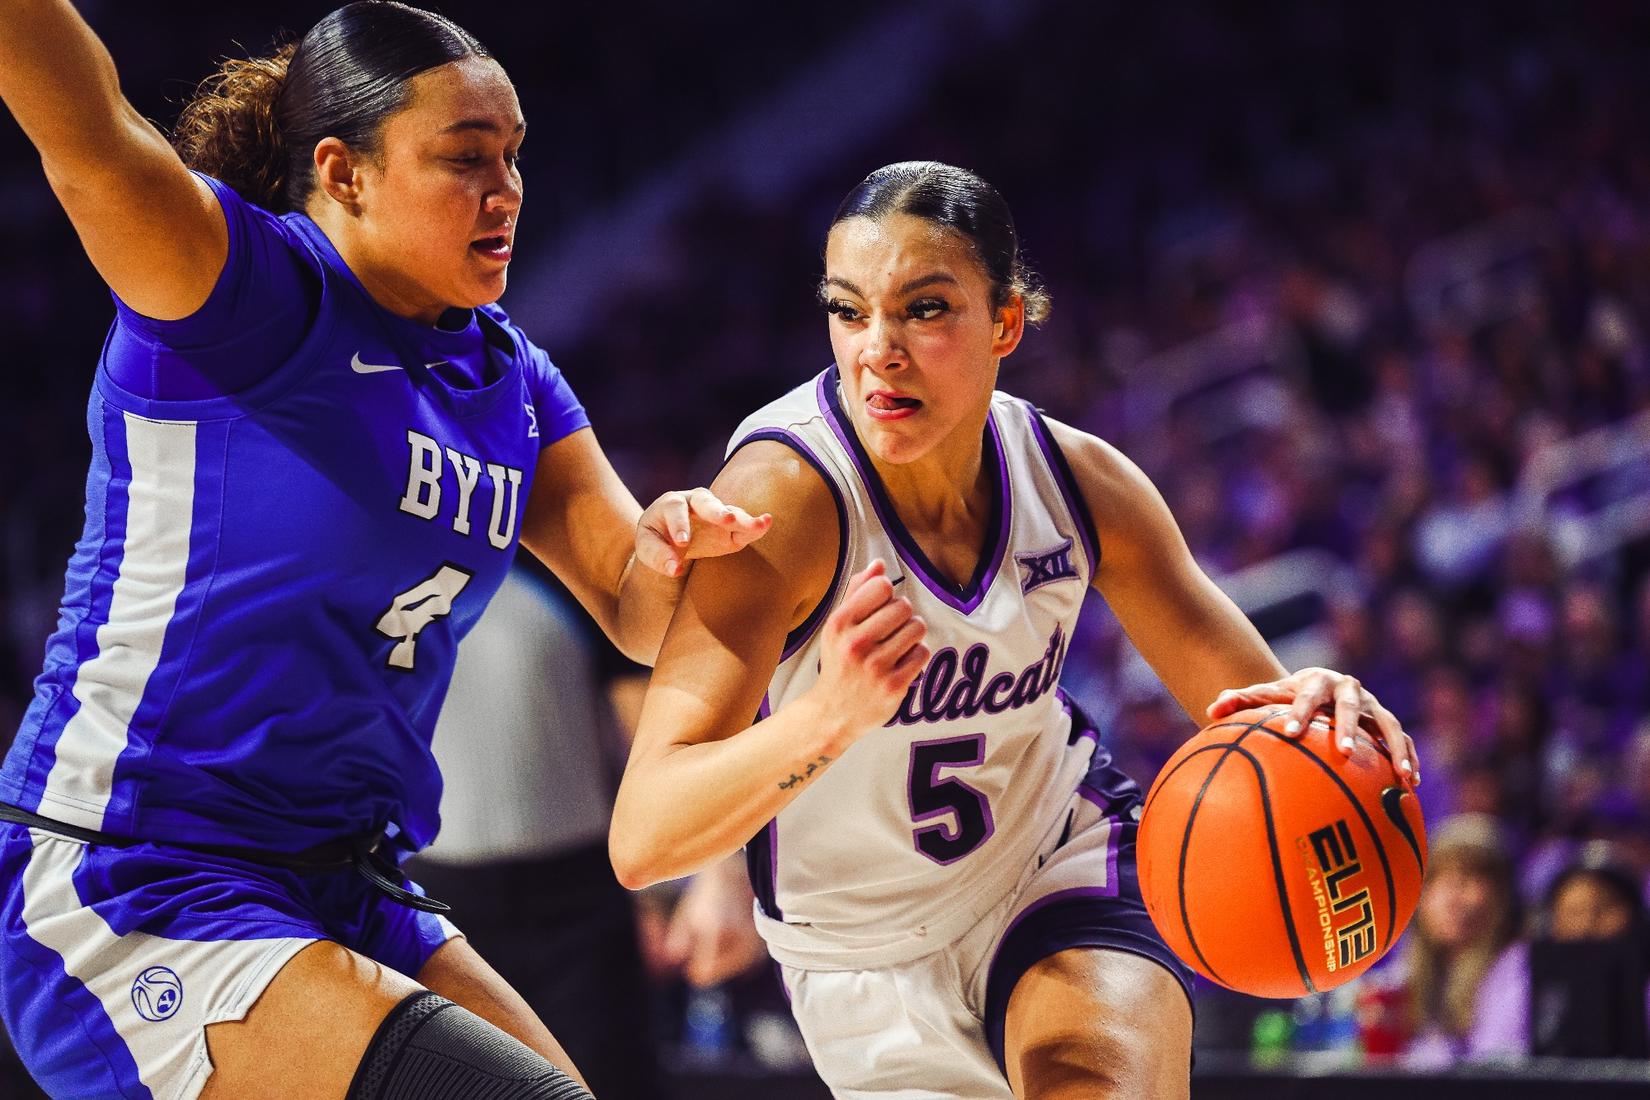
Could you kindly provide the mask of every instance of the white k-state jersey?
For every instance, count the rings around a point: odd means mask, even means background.
[[[995,474],[986,549],[969,583],[958,588],[932,565],[898,518],[841,402],[835,366],[746,419],[729,445],[729,455],[752,440],[776,440],[793,448],[823,476],[835,495],[842,538],[832,590],[788,639],[762,707],[767,715],[804,692],[818,678],[826,616],[842,597],[846,579],[878,557],[927,625],[932,658],[889,723],[855,743],[746,846],[761,931],[779,962],[812,969],[853,969],[890,965],[939,949],[966,930],[1014,885],[1047,835],[1061,826],[1064,808],[1086,771],[1095,743],[1092,729],[1074,728],[1071,707],[1055,688],[1096,559],[1096,537],[1070,469],[1038,413],[1028,402],[995,392],[984,441],[984,467]]]

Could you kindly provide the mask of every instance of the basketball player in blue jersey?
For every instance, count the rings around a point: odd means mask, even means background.
[[[553,1036],[396,866],[435,835],[440,782],[428,746],[459,643],[501,581],[519,540],[544,559],[628,654],[651,661],[690,558],[732,551],[761,534],[769,521],[725,508],[705,490],[667,495],[644,513],[613,473],[563,376],[499,309],[523,194],[517,163],[525,126],[510,80],[478,41],[448,20],[396,3],[358,3],[336,10],[276,58],[229,63],[183,112],[176,151],[123,100],[110,56],[66,0],[0,0],[0,94],[28,136],[118,311],[90,395],[86,524],[34,698],[0,774],[0,1014],[27,1066],[50,1094],[68,1097],[586,1097]]]
[[[1140,901],[1132,852],[1142,793],[1100,747],[1095,729],[1056,686],[1076,618],[1089,588],[1105,596],[1135,644],[1197,724],[1252,704],[1291,703],[1297,724],[1327,708],[1346,731],[1367,715],[1394,747],[1403,776],[1415,776],[1414,747],[1392,716],[1352,678],[1319,668],[1287,675],[1252,626],[1196,566],[1168,510],[1142,473],[1111,447],[994,390],[999,364],[1048,306],[1020,264],[1012,217],[998,193],[973,174],[947,165],[905,162],[876,171],[846,197],[828,235],[822,288],[836,365],[746,420],[713,487],[723,498],[778,517],[771,535],[743,552],[701,564],[690,578],[655,670],[613,819],[610,846],[620,880],[633,887],[692,872],[746,845],[761,932],[778,963],[815,1066],[839,1098],[1185,1097],[1192,1024],[1187,971],[1162,943]]]

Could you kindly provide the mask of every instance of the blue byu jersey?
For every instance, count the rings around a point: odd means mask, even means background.
[[[215,290],[197,315],[178,322],[153,322],[120,307],[87,407],[92,451],[84,531],[69,566],[60,617],[20,731],[0,773],[0,799],[75,825],[158,840],[251,844],[291,850],[385,826],[408,848],[422,847],[436,834],[440,779],[429,745],[459,644],[507,573],[541,448],[589,424],[581,407],[550,360],[493,306],[463,314],[457,331],[419,325],[377,307],[317,226],[301,214],[273,217],[211,180],[230,228],[230,255]],[[214,394],[210,380],[228,378],[236,392]],[[249,374],[246,360],[273,359]]]

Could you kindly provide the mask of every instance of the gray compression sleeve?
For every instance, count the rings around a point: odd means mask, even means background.
[[[463,1008],[430,991],[422,991],[404,998],[380,1025],[354,1076],[345,1100],[457,1100],[484,1095],[492,1100],[593,1100],[588,1092],[553,1064],[510,1035]]]

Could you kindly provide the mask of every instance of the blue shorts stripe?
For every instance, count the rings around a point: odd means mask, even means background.
[[[79,981],[66,974],[60,955],[25,937],[8,938],[6,953],[10,960],[26,963],[26,967],[4,966],[7,986],[28,985],[25,994],[0,998],[8,1010],[4,1015],[6,1028],[17,1050],[30,1050],[29,1068],[37,1079],[49,1083],[59,1096],[118,1096],[132,1100],[151,1100],[153,1094],[143,1083],[132,1055],[97,998]],[[90,1045],[103,1055],[102,1064],[84,1057],[84,1047]]]
[[[59,1096],[112,1096],[148,1100],[152,1094],[142,1080],[134,1058],[100,1001],[81,981],[68,974],[63,957],[31,936],[23,920],[22,867],[32,855],[25,835],[21,850],[14,842],[0,845],[0,911],[4,913],[3,963],[0,967],[0,1015],[18,1053],[27,1052],[26,1062],[32,1074]],[[102,1058],[86,1058],[87,1047],[97,1050]]]
[[[85,844],[7,823],[0,830],[0,1011],[24,1064],[53,1096],[169,1096],[210,1074],[203,1029],[217,1020],[240,1019],[284,963],[316,940],[330,940],[414,978],[457,929],[442,918],[398,905],[353,871],[305,874],[153,843],[119,849]]]

